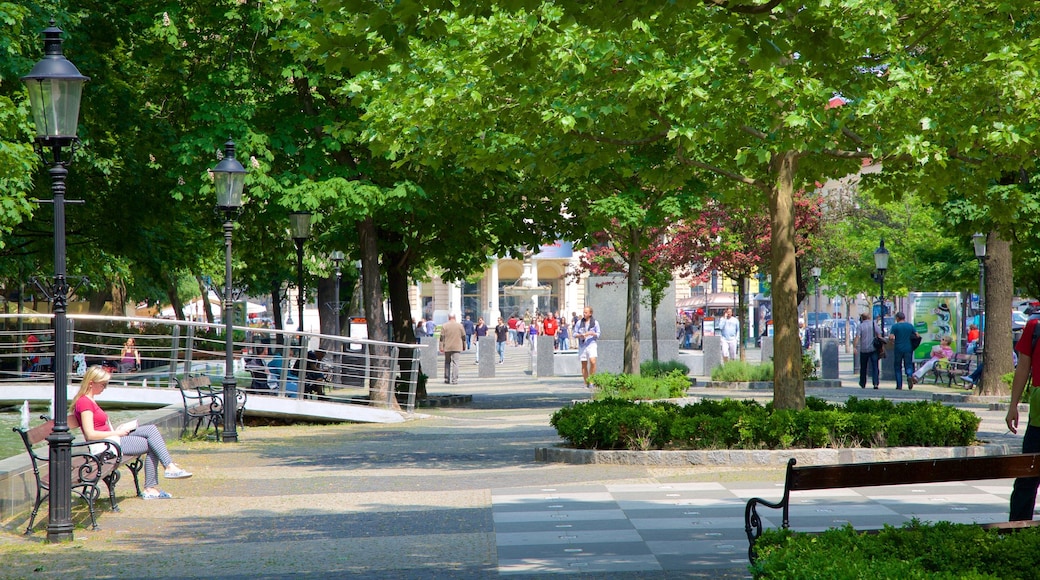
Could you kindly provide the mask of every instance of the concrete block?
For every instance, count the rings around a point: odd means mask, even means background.
[[[495,351],[495,338],[491,336],[485,336],[478,339],[477,346],[479,355],[478,370],[478,377],[483,378],[491,378],[495,377],[497,360],[497,354]]]
[[[722,365],[722,341],[721,336],[705,336],[703,340],[703,374],[709,377],[713,369]]]
[[[536,362],[535,369],[536,375],[540,377],[547,376],[553,376],[555,371],[554,364],[554,337],[541,335],[537,336]]]
[[[421,369],[423,373],[432,379],[442,375],[441,368],[437,365],[441,358],[438,352],[438,339],[434,337],[424,337],[419,340],[427,347],[420,350],[420,359]]]
[[[627,282],[622,276],[609,276],[607,277],[590,277],[585,284],[588,294],[586,303],[593,308],[594,316],[601,326],[601,340],[624,340],[627,315]],[[676,343],[676,353],[679,347],[674,339],[676,314],[675,309],[675,285],[671,283],[657,309],[658,334],[661,339],[660,346],[667,342]],[[639,310],[640,314],[640,340],[650,341],[651,336],[651,315],[649,307],[645,306],[644,300],[640,300]]]
[[[838,379],[839,375],[839,361],[838,340],[834,338],[822,338],[820,344],[821,368],[821,378],[825,380],[832,379]]]
[[[565,351],[554,355],[554,376],[581,376],[581,370],[576,351]]]
[[[770,362],[774,356],[773,343],[774,337],[771,336],[761,337],[761,362]]]

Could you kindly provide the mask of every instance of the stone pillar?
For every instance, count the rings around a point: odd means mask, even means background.
[[[704,366],[703,370],[704,376],[710,376],[713,369],[722,365],[722,341],[721,336],[715,335],[703,337],[703,356]]]
[[[537,336],[537,346],[535,358],[536,359],[535,372],[536,376],[541,377],[554,376],[554,337],[543,335]]]
[[[427,347],[420,350],[420,362],[422,371],[430,380],[428,384],[432,383],[434,379],[443,375],[443,368],[438,366],[441,358],[438,352],[438,339],[434,337],[421,337],[420,342]]]
[[[500,296],[499,295],[499,280],[498,259],[496,258],[492,263],[489,273],[488,290],[489,300],[488,309],[485,315],[485,321],[489,328],[489,331],[497,325],[497,321],[501,314],[499,307]]]
[[[497,358],[497,354],[495,351],[495,336],[488,335],[478,339],[477,347],[479,354],[478,373],[478,377],[483,378],[491,378],[495,377]]]
[[[879,360],[879,376],[880,380],[895,380],[895,368],[894,345],[890,344],[885,346],[886,357]]]
[[[457,282],[454,281],[447,284],[448,296],[448,305],[447,309],[449,315],[454,314],[456,315],[458,320],[461,321],[463,317],[464,313],[462,313],[462,286]]]
[[[585,282],[588,295],[588,304],[594,307],[594,316],[601,325],[601,333],[598,343],[597,371],[602,372],[620,373],[623,369],[623,356],[627,311],[627,289],[624,281],[608,277],[590,277]],[[678,341],[673,339],[675,328],[675,294],[674,283],[669,286],[657,311],[659,342],[659,359],[663,361],[678,360],[679,354]],[[649,309],[641,299],[639,306],[641,326],[640,355],[640,363],[652,359],[651,318]]]
[[[838,346],[838,340],[834,338],[823,338],[820,342],[821,370],[821,378],[825,380],[835,379],[839,379]]]
[[[761,363],[770,362],[774,355],[773,344],[774,336],[765,336],[761,338]]]

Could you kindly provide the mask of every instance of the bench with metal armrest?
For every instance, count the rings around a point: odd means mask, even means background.
[[[745,529],[749,543],[748,557],[751,562],[756,561],[755,542],[763,533],[763,522],[758,510],[759,506],[782,510],[781,528],[790,528],[790,514],[791,492],[830,489],[885,486],[1011,478],[1040,476],[1040,454],[1017,454],[1013,455],[966,457],[797,467],[794,457],[788,461],[783,497],[777,503],[753,497],[747,502],[745,512]],[[1008,531],[1040,524],[1026,521],[977,524],[984,527]]]
[[[125,465],[131,470],[139,496],[140,490],[138,476],[143,464],[139,456],[124,456],[118,443],[110,440],[78,441],[71,443],[71,491],[80,497],[88,506],[92,529],[98,529],[94,504],[101,494],[100,484],[104,483],[108,490],[112,511],[119,511],[115,495],[115,488],[120,478],[119,466]],[[54,421],[44,417],[45,423],[29,429],[18,427],[13,428],[21,437],[31,462],[36,484],[36,496],[33,509],[25,533],[30,534],[43,501],[49,498],[50,489],[49,468],[49,446],[38,446],[51,435],[54,429]],[[70,430],[80,427],[75,415],[69,415],[67,420]]]

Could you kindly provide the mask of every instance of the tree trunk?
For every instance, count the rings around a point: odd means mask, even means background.
[[[393,337],[394,342],[411,344],[415,342],[414,331],[415,327],[411,317],[411,306],[408,296],[410,283],[408,273],[410,269],[408,250],[399,252],[388,252],[384,257],[387,273],[388,291],[390,299],[392,317]],[[412,360],[405,358],[400,358],[400,371],[403,376],[407,376],[411,369]],[[426,384],[422,383],[417,384],[416,399],[422,400],[427,398]],[[427,377],[431,375],[435,369],[428,369]]]
[[[317,300],[319,315],[319,323],[320,333],[324,335],[336,335],[336,319],[338,315],[334,308],[336,303],[335,290],[335,271],[329,277],[318,279],[317,284]],[[322,350],[328,350],[331,346],[330,341],[326,340],[319,345]]]
[[[747,284],[747,277],[744,275],[739,275],[737,279],[738,287],[738,311],[737,315],[739,326],[738,338],[739,342],[738,347],[740,362],[746,362],[746,349],[748,324],[747,315],[747,294],[745,289]]]
[[[214,324],[214,316],[212,306],[208,298],[209,291],[201,277],[196,276],[196,280],[200,291],[204,315],[207,323]]]
[[[656,312],[659,302],[651,301],[650,309],[651,321],[652,349],[652,360],[659,363],[658,331],[657,320],[657,312]]]
[[[166,283],[165,291],[173,309],[175,318],[180,321],[186,320],[183,312],[183,304],[177,291],[177,286],[175,281],[172,276],[167,273],[163,274],[163,278]]]
[[[802,353],[797,324],[798,315],[797,311],[798,280],[794,243],[795,235],[793,181],[797,165],[797,154],[789,151],[774,160],[778,180],[770,191],[772,255],[774,342],[774,407],[778,409],[802,409],[805,404],[805,394],[801,364]]]
[[[629,239],[627,291],[627,308],[626,325],[624,341],[623,373],[633,375],[639,375],[640,347],[640,266],[641,244],[637,244],[639,233],[632,227],[629,233]]]
[[[281,286],[279,282],[272,282],[271,289],[271,305],[272,316],[277,330],[282,330],[283,325],[282,321],[283,319],[282,306]]]
[[[1012,337],[1010,313],[1012,309],[1013,287],[1012,255],[1009,243],[994,232],[990,232],[987,237],[987,254],[985,265],[984,297],[985,301],[984,322],[985,335],[983,341],[984,370],[981,379],[980,395],[1007,395],[1010,389],[1000,378],[1006,374],[1014,371],[1012,351],[1012,342],[1004,337]]]
[[[357,222],[357,228],[362,259],[362,283],[365,314],[369,339],[384,342],[390,342],[383,310],[383,298],[379,254],[378,238],[374,221],[370,218]],[[389,362],[389,346],[376,345],[369,348],[373,378],[370,387],[369,399],[392,409],[400,410],[392,385]]]

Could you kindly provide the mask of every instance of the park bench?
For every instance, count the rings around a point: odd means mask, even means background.
[[[219,436],[219,432],[223,424],[224,407],[223,402],[223,392],[214,388],[208,376],[204,375],[190,375],[176,380],[182,396],[183,406],[182,437],[194,425],[193,435],[197,435],[204,423],[207,431],[213,426],[215,436]],[[244,411],[248,395],[241,389],[236,389],[236,420],[238,424],[244,426]]]
[[[134,456],[132,461],[123,463],[127,458],[117,443],[109,440],[72,442],[71,453],[72,479],[71,491],[77,494],[88,506],[92,529],[98,529],[95,511],[95,502],[101,494],[100,484],[104,483],[108,490],[112,511],[119,511],[115,495],[115,487],[120,479],[119,466],[126,465],[133,476],[138,495],[140,495],[139,472],[144,466],[139,456]],[[18,427],[13,428],[21,437],[30,458],[36,483],[36,496],[33,509],[25,533],[30,535],[43,500],[50,498],[49,469],[43,469],[49,465],[49,446],[36,447],[53,433],[54,421],[44,417],[45,423],[29,429]],[[79,422],[74,415],[68,415],[69,430],[79,428]]]
[[[783,496],[778,503],[754,497],[747,502],[745,512],[745,529],[749,543],[748,556],[751,563],[755,561],[755,542],[763,533],[762,517],[758,511],[758,505],[782,511],[782,528],[787,529],[791,526],[789,518],[791,492],[830,489],[885,486],[1011,478],[1040,476],[1040,453],[1007,455],[898,461],[797,467],[794,457],[788,461]],[[977,524],[984,527],[1007,531],[1040,525],[1040,520]],[[864,530],[872,533],[878,530]]]
[[[954,381],[959,377],[970,374],[972,365],[976,357],[973,355],[962,353],[955,353],[951,359],[945,360],[938,360],[928,372],[922,377],[922,381],[931,377],[934,384],[940,384],[945,383],[948,387],[953,386]],[[919,368],[930,359],[914,359],[914,367]]]

